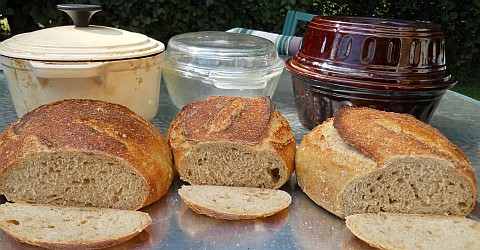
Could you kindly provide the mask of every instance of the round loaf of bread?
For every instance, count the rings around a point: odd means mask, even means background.
[[[0,192],[10,201],[62,205],[103,207],[136,210],[160,199],[167,191],[173,179],[173,163],[170,149],[164,136],[155,127],[126,107],[116,104],[93,100],[65,100],[41,106],[20,118],[7,127],[0,138]]]
[[[256,97],[248,98],[242,97],[214,96],[185,105],[172,122],[167,133],[167,137],[173,153],[175,166],[181,179],[195,185],[212,185],[253,187],[277,189],[288,181],[294,169],[294,158],[296,146],[295,137],[288,122],[282,115],[275,111],[271,100],[267,97]]]
[[[477,195],[477,186],[471,163],[461,151],[436,129],[416,119],[411,115],[380,111],[367,108],[344,108],[334,114],[334,117],[317,126],[304,137],[296,153],[296,175],[299,187],[315,202],[327,210],[342,218],[351,214],[386,212],[404,213],[466,215],[473,209]]]

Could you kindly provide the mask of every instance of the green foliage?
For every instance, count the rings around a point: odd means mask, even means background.
[[[41,28],[55,26],[61,24],[61,14],[55,7],[58,1],[28,0],[15,0],[17,1],[0,0],[0,10],[2,15],[8,19],[9,26],[12,34],[16,34],[35,30]]]
[[[72,24],[67,15],[55,8],[56,4],[63,3],[86,3],[102,5],[102,11],[93,16],[91,23],[101,25],[115,27],[142,33],[166,43],[171,36],[186,32],[206,30],[225,30],[236,27],[241,27],[280,33],[282,29],[285,16],[288,10],[297,10],[320,15],[337,15],[370,16],[411,20],[420,20],[443,24],[447,33],[447,60],[452,68],[468,67],[479,63],[480,25],[480,0],[396,0],[281,0],[277,1],[263,0],[102,0],[0,0],[0,10],[2,15],[7,18],[12,34],[22,33],[45,27]]]
[[[102,11],[93,16],[91,22],[93,24],[108,26],[146,34],[163,42],[167,42],[170,37],[177,34],[188,32],[206,30],[225,30],[237,27],[244,27],[277,32],[281,32],[282,27],[287,10],[297,7],[294,0],[284,0],[279,3],[274,1],[242,0],[207,0],[203,1],[193,0],[69,0],[62,1],[50,0],[19,0],[15,1],[0,0],[0,12],[9,19],[9,23],[16,23],[11,27],[12,35],[55,25],[72,24],[67,15],[55,9],[56,4],[67,3],[97,4],[102,6]]]
[[[411,0],[402,0],[398,1],[388,0],[315,0],[316,4],[307,11],[323,15],[377,16],[378,17],[421,21],[425,21],[440,24],[444,27],[446,34],[447,61],[449,70],[454,74],[459,81],[455,89],[465,94],[472,96],[473,93],[477,93],[480,86],[480,81],[477,72],[477,68],[480,63],[480,0],[431,0],[427,1]],[[473,95],[474,98],[478,98],[478,96]]]
[[[447,55],[447,60],[452,63],[451,66],[458,67],[462,67],[478,61],[480,36],[480,8],[479,1],[463,0],[451,0],[419,1],[410,0],[396,3],[392,16],[404,19],[417,19],[429,21],[443,25],[446,31],[447,36],[446,41],[448,54]],[[397,12],[399,14],[394,16]]]

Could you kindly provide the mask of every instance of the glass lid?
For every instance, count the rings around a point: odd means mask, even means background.
[[[177,35],[171,38],[168,43],[164,63],[170,67],[174,68],[207,73],[219,73],[224,72],[227,74],[255,71],[255,72],[276,69],[283,66],[283,62],[279,57],[275,45],[269,40],[251,35],[218,31],[204,31],[200,32],[194,32]]]

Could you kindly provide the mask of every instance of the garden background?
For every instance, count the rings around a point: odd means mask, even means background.
[[[212,30],[226,30],[238,27],[281,33],[287,10],[296,10],[319,15],[342,15],[389,18],[426,21],[443,25],[446,32],[447,63],[448,69],[460,82],[452,89],[473,98],[480,100],[480,33],[480,0],[314,0],[276,0],[145,0],[42,0],[0,0],[0,13],[2,14],[0,22],[1,41],[13,35],[48,27],[71,24],[70,18],[64,13],[56,9],[57,4],[68,3],[96,4],[102,6],[102,11],[92,16],[91,24],[114,27],[141,33],[167,44],[170,37],[177,34],[195,31]],[[298,25],[297,35],[301,37],[307,23]]]

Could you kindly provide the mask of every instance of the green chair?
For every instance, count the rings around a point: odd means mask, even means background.
[[[297,11],[293,10],[289,10],[287,13],[284,24],[283,28],[282,35],[294,36],[295,34],[296,29],[297,25],[297,21],[301,21],[310,22],[316,15]]]

